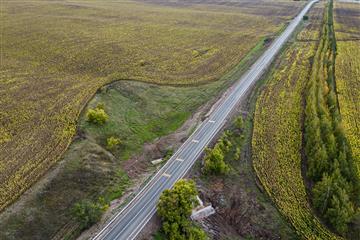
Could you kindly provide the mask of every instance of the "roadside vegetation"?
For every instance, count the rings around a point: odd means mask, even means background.
[[[1,23],[2,35],[1,42],[0,123],[0,212],[15,200],[50,168],[64,153],[76,131],[77,120],[83,107],[101,86],[115,80],[130,79],[162,84],[184,85],[204,83],[217,80],[228,71],[241,61],[250,50],[263,39],[270,38],[284,26],[285,21],[295,15],[304,3],[290,1],[279,4],[274,1],[266,1],[261,8],[250,6],[258,6],[257,1],[253,1],[243,8],[239,6],[213,5],[200,4],[184,6],[176,6],[127,1],[46,1],[5,1],[1,3]]]
[[[192,180],[184,180],[182,179],[175,183],[172,189],[168,189],[163,192],[160,197],[157,207],[157,212],[162,220],[162,231],[166,237],[166,239],[173,240],[203,240],[207,239],[205,232],[200,228],[194,225],[190,220],[192,209],[196,207],[199,203],[197,198],[198,194],[195,184]]]
[[[203,158],[202,162],[197,164],[190,175],[196,182],[199,187],[200,195],[201,199],[207,203],[211,203],[216,210],[215,214],[207,218],[202,224],[211,239],[296,239],[296,234],[292,228],[280,214],[265,193],[259,189],[257,178],[253,170],[250,153],[251,139],[252,118],[254,109],[254,102],[258,93],[257,86],[253,94],[249,95],[249,100],[243,102],[241,109],[249,112],[238,113],[234,121],[227,126],[225,131],[215,143],[212,147],[209,147]],[[216,161],[212,162],[214,169],[222,169],[223,164],[227,166],[227,172],[211,171],[206,171],[207,161],[216,152],[220,152],[221,162]]]
[[[359,221],[359,214],[358,210],[360,202],[360,182],[357,169],[347,137],[343,129],[341,116],[337,98],[335,74],[336,48],[336,42],[333,24],[333,3],[331,0],[327,6],[324,21],[321,38],[315,55],[308,87],[306,94],[305,123],[304,122],[305,130],[304,134],[305,138],[305,152],[307,160],[307,165],[306,174],[314,185],[311,187],[312,195],[312,201],[319,214],[327,221],[336,232],[344,236],[348,231],[349,224],[354,221]],[[359,223],[354,222],[357,226]]]
[[[263,41],[257,45],[237,67],[218,81],[204,85],[189,87],[163,86],[133,81],[119,81],[106,86],[102,87],[84,110],[79,121],[79,125],[75,139],[59,164],[58,171],[37,193],[26,200],[22,207],[13,212],[6,212],[0,220],[0,239],[36,239],[65,238],[72,239],[77,237],[82,229],[90,227],[83,223],[74,209],[76,205],[85,202],[89,202],[94,206],[104,209],[115,199],[122,197],[134,185],[138,185],[144,173],[157,169],[148,165],[150,161],[159,158],[166,160],[172,155],[173,149],[182,139],[187,137],[189,133],[184,132],[177,137],[151,145],[154,140],[176,131],[198,108],[217,95],[225,86],[238,78],[264,47]],[[87,114],[91,109],[103,109],[107,116],[106,120],[102,125],[89,121]],[[143,156],[141,152],[146,150],[143,145],[152,146],[152,150]],[[84,217],[93,211],[84,211]],[[195,127],[196,122],[190,123]]]
[[[165,86],[129,81],[119,81],[102,88],[81,115],[77,136],[60,163],[59,170],[55,178],[51,179],[38,193],[27,202],[23,208],[5,218],[0,220],[0,239],[50,239],[55,236],[60,238],[65,236],[70,239],[75,238],[81,230],[89,227],[98,220],[111,201],[122,196],[132,184],[137,184],[137,179],[148,170],[157,170],[149,165],[149,161],[162,157],[167,160],[172,153],[173,142],[168,147],[155,146],[153,152],[147,154],[145,159],[137,157],[143,149],[144,144],[149,144],[157,138],[174,132],[202,105],[211,99],[222,87],[222,83],[218,82],[196,87],[180,87]],[[88,111],[101,108],[107,115],[106,121],[100,124],[89,119]],[[188,136],[185,134],[176,142]]]
[[[206,148],[205,150],[204,163],[204,173],[207,174],[222,175],[227,174],[230,170],[229,164],[225,162],[225,155],[231,150],[232,146],[232,144],[229,139],[231,134],[228,130],[222,136],[217,142],[213,148]]]
[[[284,50],[274,70],[269,75],[267,83],[257,101],[255,114],[252,143],[252,153],[254,168],[265,190],[277,205],[279,210],[291,223],[300,237],[306,239],[337,239],[338,237],[326,228],[315,215],[308,201],[307,191],[302,176],[302,132],[303,110],[304,105],[303,96],[307,91],[307,83],[310,76],[311,62],[315,55],[317,42],[313,41],[314,37],[322,35],[314,32],[313,24],[307,24],[301,31],[308,31],[312,33],[300,33],[301,41],[296,41]],[[318,18],[324,14],[313,7],[310,12],[308,21],[318,22]],[[324,10],[323,5],[316,5]],[[313,17],[314,10],[318,17]]]

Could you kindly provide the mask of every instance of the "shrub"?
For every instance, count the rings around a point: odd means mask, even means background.
[[[96,107],[97,108],[91,109],[90,108],[87,112],[87,118],[89,122],[96,124],[103,124],[108,120],[108,116],[105,111],[104,109]]]
[[[206,239],[205,233],[200,229],[192,225],[192,224],[189,220],[191,213],[192,208],[199,204],[196,197],[198,193],[194,182],[190,180],[179,180],[174,186],[171,190],[168,189],[163,192],[160,198],[157,208],[158,214],[161,218],[163,223],[162,229],[168,239],[174,239],[178,240],[183,239],[188,239],[199,240]]]
[[[234,124],[237,129],[242,129],[243,127],[243,120],[241,116],[237,117],[234,121]]]
[[[107,208],[98,203],[95,203],[89,200],[84,200],[75,204],[72,210],[72,213],[75,218],[80,223],[82,228],[84,229],[88,228],[92,225],[100,220],[103,212],[103,211]]]
[[[224,159],[224,153],[221,148],[219,144],[213,149],[206,148],[206,153],[204,161],[204,170],[206,174],[211,174],[220,175],[225,174],[229,172],[230,168]]]
[[[112,136],[108,138],[107,139],[107,148],[111,150],[113,149],[117,146],[121,144],[121,140],[118,138]]]
[[[166,161],[169,160],[174,153],[173,149],[167,149],[163,159]]]
[[[229,165],[225,162],[225,155],[230,151],[232,147],[232,143],[229,139],[232,137],[232,133],[229,131],[225,131],[220,139],[218,140],[213,149],[209,148],[205,149],[204,166],[204,171],[206,174],[210,174],[221,175],[228,173],[230,169]],[[242,121],[241,117],[238,118]],[[235,125],[240,124],[239,123],[235,124]]]

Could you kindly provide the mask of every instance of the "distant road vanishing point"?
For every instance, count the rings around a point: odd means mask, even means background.
[[[183,177],[193,165],[196,160],[224,125],[231,112],[235,109],[247,91],[251,88],[267,69],[300,22],[301,22],[303,17],[317,0],[313,0],[307,4],[301,12],[293,19],[285,30],[270,46],[263,54],[250,68],[234,85],[226,98],[222,102],[210,115],[194,132],[168,161],[128,204],[115,216],[111,220],[93,239],[98,240],[102,239],[111,240],[117,239],[124,240],[133,240],[155,213],[158,200],[163,190],[173,187],[174,183]]]

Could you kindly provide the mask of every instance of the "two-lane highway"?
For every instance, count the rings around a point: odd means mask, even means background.
[[[156,211],[156,206],[161,193],[163,190],[171,188],[175,182],[184,176],[192,166],[202,152],[224,125],[226,120],[245,94],[266,70],[300,22],[306,13],[317,0],[313,0],[306,5],[296,18],[294,18],[285,30],[271,45],[264,53],[241,78],[233,87],[231,91],[218,107],[212,112],[208,119],[203,122],[168,161],[147,184],[133,199],[130,203],[109,222],[94,238],[95,240],[104,239],[111,240],[118,239],[123,240],[134,239]]]

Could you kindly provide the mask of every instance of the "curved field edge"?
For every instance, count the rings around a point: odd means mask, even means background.
[[[265,190],[278,207],[279,211],[288,219],[301,237],[305,239],[341,239],[329,231],[314,214],[311,207],[308,202],[308,198],[302,175],[302,164],[301,160],[302,138],[303,98],[303,93],[306,87],[311,67],[310,60],[314,55],[317,43],[311,42],[296,42],[289,47],[282,55],[279,65],[271,75],[266,86],[257,101],[256,106],[253,131],[252,146],[253,165],[259,179]]]
[[[218,81],[211,86],[187,87],[182,88],[167,86],[162,86],[132,81],[119,81],[102,88],[89,103],[87,109],[102,103],[109,116],[108,122],[101,126],[96,126],[87,122],[85,114],[80,117],[77,137],[70,146],[59,166],[56,176],[51,179],[38,191],[24,202],[20,208],[13,210],[7,208],[5,216],[0,220],[0,239],[46,239],[67,237],[71,240],[78,235],[82,228],[78,221],[74,219],[71,210],[75,204],[86,199],[96,202],[100,199],[113,207],[112,200],[120,198],[122,200],[138,187],[143,179],[157,169],[149,165],[150,161],[164,156],[167,151],[175,147],[181,139],[188,135],[184,132],[175,133],[177,137],[169,135],[170,139],[152,142],[158,138],[176,130],[198,107],[211,98],[221,85]],[[115,137],[121,140],[120,146],[109,150],[106,142],[109,137]],[[145,142],[144,153],[140,153]],[[186,132],[192,129],[185,126]]]
[[[178,129],[184,121],[205,103],[210,100],[208,106],[220,92],[234,81],[238,79],[249,66],[262,52],[266,45],[263,39],[251,50],[241,62],[218,81],[203,85],[183,87],[165,86],[134,81],[117,81],[100,88],[80,116],[76,138],[70,146],[60,163],[61,168],[56,177],[47,182],[42,191],[38,191],[31,198],[23,199],[21,208],[16,211],[11,207],[5,210],[4,218],[0,222],[0,238],[9,239],[17,239],[26,235],[28,239],[41,238],[62,237],[67,236],[70,240],[79,234],[81,227],[71,214],[71,209],[74,203],[83,199],[90,199],[96,202],[99,197],[108,202],[128,194],[132,187],[136,187],[140,179],[138,175],[155,169],[148,169],[147,163],[151,160],[164,156],[159,154],[159,146],[147,153],[146,158],[134,167],[131,166],[133,156],[137,157],[145,143],[144,151],[149,147],[149,143],[155,139]],[[96,126],[87,122],[85,115],[87,109],[95,107],[99,103],[104,104],[105,111],[109,114],[109,120],[102,126]],[[112,150],[110,155],[106,146],[106,140],[110,137],[119,137],[122,143],[118,149]],[[167,147],[171,148],[177,141],[170,141]],[[160,146],[165,147],[163,142]],[[56,165],[56,170],[60,166]]]
[[[216,71],[227,64],[218,60],[220,56],[228,62],[237,63],[251,47],[263,37],[277,31],[290,14],[296,12],[297,8],[290,8],[285,17],[267,17],[273,21],[265,21],[268,25],[264,29],[264,16],[253,22],[252,29],[261,29],[261,33],[252,30],[244,31],[243,20],[254,19],[252,13],[239,14],[227,7],[218,19],[216,11],[211,10],[207,13],[206,8],[197,9],[193,13],[191,9],[166,9],[172,12],[170,24],[177,23],[176,17],[196,17],[197,21],[194,27],[183,21],[180,31],[163,24],[168,17],[159,6],[154,8],[164,18],[158,18],[152,26],[147,21],[154,20],[152,12],[133,3],[122,3],[130,4],[125,11],[136,6],[150,15],[142,15],[147,23],[143,30],[151,36],[147,44],[163,49],[161,42],[169,43],[162,53],[145,47],[144,41],[139,41],[138,19],[133,23],[134,12],[126,20],[131,21],[121,30],[113,24],[117,17],[122,15],[117,13],[111,2],[105,9],[108,14],[104,14],[103,9],[99,12],[97,2],[93,6],[89,3],[81,1],[67,5],[60,2],[44,2],[27,2],[20,6],[20,2],[5,2],[12,5],[8,8],[2,8],[3,28],[5,33],[2,43],[2,64],[1,93],[3,97],[0,103],[1,110],[0,121],[4,123],[1,127],[0,164],[0,211],[19,196],[52,166],[67,149],[76,128],[76,120],[79,116],[80,111],[99,87],[115,79],[132,77],[139,80],[162,79],[158,76],[175,76],[174,72],[192,69],[183,67],[181,63],[190,63],[198,69],[200,74],[208,70],[208,66],[214,66],[209,79],[215,79],[226,70]],[[196,74],[190,72],[181,76],[184,84],[195,83],[190,78],[200,81]],[[93,30],[101,27],[105,22],[110,24],[108,29],[102,28],[105,32],[94,34]],[[211,30],[207,22],[209,18],[217,20],[216,29]],[[133,47],[127,49],[115,44],[114,39],[126,39],[120,43]],[[231,52],[226,53],[217,47],[227,45],[235,47],[227,47]],[[154,66],[161,70],[161,74],[152,76]],[[234,35],[231,34],[233,28],[242,29]],[[142,49],[145,54],[138,53],[133,49]],[[222,24],[226,24],[228,28],[218,28]],[[48,17],[31,17],[31,14]],[[24,21],[28,29],[22,29]],[[221,42],[214,36],[222,36]],[[162,59],[152,59],[158,55]],[[211,35],[201,34],[205,31]],[[171,39],[174,34],[180,35]],[[235,19],[235,25],[230,24]],[[166,29],[171,29],[172,35]],[[33,10],[28,13],[27,8]],[[123,37],[130,34],[130,38]],[[183,41],[190,38],[190,42]],[[169,51],[173,53],[169,58]]]

